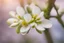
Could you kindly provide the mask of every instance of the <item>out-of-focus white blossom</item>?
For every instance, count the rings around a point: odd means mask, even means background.
[[[62,7],[61,6],[58,10],[59,15],[60,14],[64,13],[64,8]]]

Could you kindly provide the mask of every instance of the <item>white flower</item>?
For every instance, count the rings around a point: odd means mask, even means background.
[[[27,13],[25,15],[24,11],[25,12],[22,7],[18,7],[16,11],[17,11],[17,15],[18,14],[22,17],[23,17],[22,23],[21,21],[22,27],[20,29],[21,34],[23,35],[27,34],[30,29],[31,26],[27,24],[31,21],[32,18],[31,15]]]
[[[18,28],[16,29],[18,30],[17,33],[20,31],[22,35],[23,35],[27,34],[30,29],[31,26],[27,24],[31,21],[32,18],[30,14],[24,12],[26,11],[21,7],[19,5],[16,9],[16,12],[12,11],[8,13],[14,18],[12,18],[8,19],[7,22],[11,28],[12,27]],[[20,25],[22,26],[19,26]]]
[[[41,33],[42,33],[43,30],[44,32],[45,28],[51,28],[52,26],[51,22],[48,20],[44,18],[44,12],[41,12],[40,8],[36,6],[32,3],[30,6],[30,7],[32,11],[32,15],[35,21],[35,22],[30,25],[33,26],[34,25],[37,31]]]
[[[16,29],[16,32],[19,33],[21,33],[23,35],[27,34],[32,27],[36,29],[39,33],[42,33],[45,29],[46,28],[51,28],[52,26],[52,25],[49,20],[45,19],[44,16],[44,12],[41,12],[40,8],[36,6],[32,3],[33,4],[27,5],[23,8],[19,6],[16,8],[16,12],[12,11],[9,13],[13,18],[8,19],[7,21],[10,25],[8,26],[13,27],[17,28]],[[28,9],[26,8],[29,7]],[[28,11],[29,9],[29,13]]]
[[[64,13],[64,8],[62,7],[60,7],[58,11],[59,14]]]

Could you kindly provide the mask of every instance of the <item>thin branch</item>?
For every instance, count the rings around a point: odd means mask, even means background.
[[[56,19],[57,19],[64,29],[64,24],[61,18],[63,14],[59,14],[58,11],[58,10],[55,5],[54,3],[54,7],[57,13]]]
[[[56,18],[56,16],[50,16],[50,18]]]
[[[57,13],[57,15],[59,15],[58,10],[58,9],[54,3],[54,6],[53,6],[55,9]]]
[[[62,20],[61,21],[61,17],[58,16],[56,17],[59,22],[64,29],[64,24]]]

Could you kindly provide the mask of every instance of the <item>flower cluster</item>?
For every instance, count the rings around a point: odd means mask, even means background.
[[[52,26],[51,22],[48,20],[44,18],[44,12],[40,10],[40,8],[32,3],[29,5],[25,5],[25,7],[23,8],[20,6],[19,5],[16,9],[16,12],[12,11],[8,13],[12,16],[10,17],[14,17],[13,18],[9,18],[7,21],[7,23],[9,24],[9,28],[10,27],[16,28],[16,32],[19,33],[21,33],[23,35],[27,34],[31,28],[35,28],[37,32],[42,33],[45,29],[46,28],[51,28]]]

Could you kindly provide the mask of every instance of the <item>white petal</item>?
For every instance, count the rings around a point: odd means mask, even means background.
[[[26,14],[25,13],[24,18],[26,22],[30,22],[32,18],[30,14]]]
[[[27,34],[27,32],[23,32],[20,34],[25,35]]]
[[[15,27],[19,24],[17,23],[13,23],[9,26],[11,27]]]
[[[10,16],[15,17],[16,15],[17,14],[13,11],[11,11],[9,12]]]
[[[30,26],[33,27],[31,26],[36,26],[38,25],[34,22],[35,23],[31,23]]]
[[[18,20],[14,18],[11,18],[6,21],[8,22],[6,23],[11,24],[18,21]]]
[[[44,17],[44,12],[41,12],[38,16],[37,18],[41,18],[39,19],[42,20],[46,17]]]
[[[32,9],[32,14],[40,14],[41,11],[39,7],[35,6],[33,3],[30,5],[31,11]]]
[[[51,28],[52,27],[52,23],[48,20],[46,19],[42,21],[42,26],[45,28]]]
[[[18,6],[16,9],[17,14],[20,14],[18,15],[23,16],[25,13],[24,9],[22,7]]]
[[[42,17],[44,17],[44,12],[42,12],[37,16],[41,18]]]
[[[28,27],[21,27],[20,31],[22,35],[23,35],[27,34],[30,29],[30,26],[26,26]]]
[[[37,25],[36,28],[38,30],[41,32],[43,32],[45,30],[43,26],[41,25]]]

